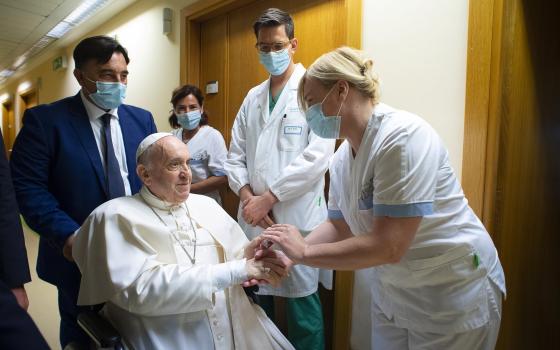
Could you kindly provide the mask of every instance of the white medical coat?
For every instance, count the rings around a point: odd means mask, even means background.
[[[78,231],[72,252],[82,274],[78,305],[92,305],[107,302],[102,311],[121,333],[128,345],[136,349],[184,349],[201,350],[224,349],[294,349],[259,307],[250,303],[242,288],[237,284],[216,289],[217,266],[229,262],[242,262],[243,248],[248,242],[238,225],[213,199],[191,193],[186,202],[198,234],[196,264],[192,264],[177,239],[173,238],[170,230],[181,227],[190,228],[183,205],[170,208],[150,193],[145,187],[141,192],[133,196],[114,199],[96,208]],[[193,255],[192,232],[182,228],[179,239]],[[156,211],[166,224],[160,221],[150,206]]]
[[[242,187],[249,184],[256,195],[261,195],[270,189],[279,200],[272,209],[275,222],[295,225],[302,231],[307,233],[326,220],[327,212],[324,196],[324,176],[328,167],[328,162],[334,151],[334,140],[326,140],[315,135],[309,128],[297,101],[297,87],[306,69],[298,63],[272,111],[269,114],[269,97],[270,79],[251,89],[245,98],[234,122],[230,147],[225,167],[231,189],[238,194]],[[276,289],[262,285],[259,294],[276,295],[287,297],[303,297],[316,292],[320,270],[315,268],[299,265],[293,268],[289,277],[284,280],[281,287]],[[250,240],[262,232],[260,227],[253,227],[245,222],[241,216],[241,203],[238,214],[238,222]]]
[[[354,292],[352,343],[358,348],[368,343],[372,329],[363,323],[371,318],[365,314],[372,311],[370,302],[375,302],[389,319],[393,319],[397,326],[418,331],[447,334],[467,331],[485,325],[489,319],[487,284],[490,280],[505,294],[504,274],[493,242],[482,224],[470,208],[448,160],[448,154],[436,132],[421,117],[402,111],[398,111],[384,104],[378,104],[368,124],[358,151],[354,157],[350,143],[343,142],[333,157],[330,167],[329,218],[346,220],[354,236],[370,233],[373,216],[407,217],[422,216],[422,220],[411,246],[400,262],[357,271]]]

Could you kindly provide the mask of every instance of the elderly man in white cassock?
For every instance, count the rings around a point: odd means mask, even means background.
[[[260,280],[276,285],[287,270],[283,257],[272,253],[256,261],[254,255],[258,241],[250,245],[242,230],[212,198],[190,193],[191,173],[188,166],[189,156],[187,146],[171,134],[157,133],[149,136],[141,142],[137,152],[137,172],[144,185],[139,194],[109,201],[95,209],[76,234],[73,256],[82,274],[78,305],[106,304],[101,312],[120,332],[130,349],[289,349],[293,348],[260,308],[249,301],[240,284],[253,284]]]

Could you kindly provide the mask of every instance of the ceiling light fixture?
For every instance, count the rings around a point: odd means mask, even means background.
[[[37,54],[53,42],[62,37],[75,27],[87,20],[89,18],[106,5],[113,0],[85,0],[75,9],[25,52],[15,60],[11,68],[0,71],[0,84],[4,83],[7,79],[15,73],[15,71],[25,64],[29,59]]]
[[[46,36],[53,38],[59,39],[76,26],[82,23],[107,4],[110,0],[86,0],[73,11],[65,18],[46,34]]]
[[[15,71],[11,69],[5,69],[1,71],[0,72],[0,78],[7,78],[11,76],[15,73]]]

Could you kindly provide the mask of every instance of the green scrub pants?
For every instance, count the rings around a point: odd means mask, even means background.
[[[318,291],[308,296],[297,298],[284,298],[286,301],[286,316],[288,328],[288,333],[287,338],[297,350],[325,350],[325,344],[322,309]],[[274,301],[272,296],[259,295],[259,305],[263,308],[270,319],[274,321],[275,319]]]

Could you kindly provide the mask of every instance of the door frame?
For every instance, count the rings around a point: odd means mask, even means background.
[[[14,118],[15,128],[15,135],[16,137],[22,127],[23,121],[23,116],[27,108],[27,104],[25,98],[29,95],[34,93],[38,106],[39,102],[39,93],[38,84],[34,82],[23,85],[22,83],[18,89],[15,100],[14,112],[15,112]]]
[[[180,84],[190,83],[200,87],[200,45],[201,23],[207,20],[248,4],[256,0],[205,0],[194,3],[182,9],[180,17]],[[337,271],[334,283],[334,304],[333,309],[334,313],[332,343],[334,349],[350,349],[352,299],[354,275],[353,271]],[[359,18],[359,21],[346,21],[346,44],[353,47],[360,49],[362,45],[362,0],[340,0],[345,2],[346,19]],[[227,80],[223,86],[227,86]]]
[[[12,118],[14,119],[12,128],[15,128],[15,108],[13,96],[7,93],[0,97],[2,128],[1,126],[4,143],[6,155],[9,156],[9,151],[10,147],[13,142],[9,125],[10,111],[11,109]]]
[[[469,7],[467,70],[466,89],[462,176],[462,186],[471,207],[480,218],[487,229],[491,230],[494,224],[494,215],[498,167],[500,121],[501,107],[500,100],[502,85],[503,72],[501,68],[502,59],[503,41],[503,22],[504,4],[503,0],[471,0]]]

